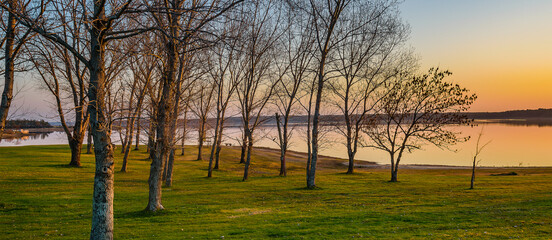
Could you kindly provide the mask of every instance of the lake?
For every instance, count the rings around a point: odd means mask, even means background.
[[[401,164],[422,164],[441,165],[470,166],[475,149],[476,139],[482,128],[484,132],[481,142],[492,141],[481,153],[481,166],[509,167],[518,166],[526,167],[547,166],[552,166],[552,126],[531,126],[496,123],[481,123],[473,127],[467,126],[451,127],[456,131],[462,132],[463,136],[471,136],[470,140],[451,147],[455,151],[443,150],[434,146],[426,145],[422,149],[404,155]],[[50,145],[55,144],[68,144],[64,132],[54,132],[49,134],[42,134],[24,139],[1,140],[0,146]],[[338,133],[329,132],[323,138],[323,148],[320,154],[334,157],[347,158],[347,154],[343,139]],[[255,146],[278,148],[278,146],[274,141],[277,135],[276,129],[272,127],[264,127],[256,130],[257,139]],[[382,164],[389,164],[389,157],[385,152],[369,148],[360,148],[355,159],[376,162]],[[290,150],[306,152],[305,127],[297,126],[292,137],[292,144]],[[237,140],[241,138],[241,130],[237,128],[225,128],[224,143],[239,145]],[[189,134],[186,144],[195,144],[197,136],[196,130]],[[118,134],[112,133],[113,143],[120,143]]]

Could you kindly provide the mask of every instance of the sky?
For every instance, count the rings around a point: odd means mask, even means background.
[[[474,92],[479,96],[470,111],[500,111],[520,109],[552,108],[552,1],[547,0],[406,0],[401,6],[401,17],[410,24],[411,32],[409,42],[421,60],[422,70],[434,66],[450,70],[453,74],[450,79]]]
[[[407,44],[414,49],[421,62],[421,70],[436,67],[450,70],[453,74],[449,79],[474,92],[479,96],[469,111],[499,111],[523,109],[552,108],[552,1],[547,0],[406,0],[401,5],[401,16],[410,25],[411,31],[410,38]],[[14,118],[24,117],[57,121],[51,98],[43,89],[37,89],[36,77],[26,73],[22,78],[35,80],[27,85],[14,101],[14,111],[18,106],[22,106]],[[24,85],[21,80],[15,87]]]

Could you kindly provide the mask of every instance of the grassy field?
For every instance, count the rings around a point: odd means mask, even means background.
[[[256,239],[273,238],[296,239],[397,238],[437,239],[479,238],[484,239],[525,238],[552,239],[552,168],[514,169],[485,169],[478,172],[475,190],[469,190],[469,169],[441,170],[420,170],[406,169],[399,171],[399,183],[389,183],[389,170],[362,168],[353,175],[343,174],[345,167],[331,159],[322,159],[321,168],[317,173],[317,190],[304,190],[305,182],[304,165],[297,156],[289,161],[289,177],[278,177],[278,159],[277,152],[257,149],[252,162],[252,174],[249,181],[241,182],[243,165],[238,164],[239,148],[223,148],[222,170],[214,171],[214,178],[206,178],[207,161],[194,161],[195,150],[190,146],[185,157],[180,157],[176,160],[174,186],[163,190],[163,204],[167,210],[154,214],[142,212],[147,203],[149,164],[145,151],[132,151],[128,172],[115,174],[115,239]],[[69,161],[70,154],[67,146],[0,147],[0,239],[87,239],[90,230],[94,164],[92,155],[83,154],[83,168],[70,168],[65,166]],[[516,171],[518,176],[493,176],[489,174]],[[117,154],[116,169],[120,168],[121,155]]]

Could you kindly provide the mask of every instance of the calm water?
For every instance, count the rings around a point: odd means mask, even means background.
[[[452,147],[455,151],[443,150],[433,146],[426,145],[423,149],[404,155],[401,164],[425,164],[470,166],[475,147],[476,138],[482,127],[484,128],[484,135],[482,141],[492,141],[481,154],[481,166],[552,166],[552,126],[526,126],[489,123],[491,124],[480,124],[475,127],[454,127],[454,130],[473,137],[467,142],[458,144]],[[55,132],[47,135],[41,135],[24,139],[2,140],[0,146],[50,145],[55,144],[68,144],[64,132]],[[324,136],[324,147],[320,154],[344,158],[348,156],[341,136],[336,133],[329,133]],[[389,164],[388,155],[384,152],[369,148],[360,148],[357,154],[357,159],[371,161],[383,164]],[[256,131],[257,139],[256,146],[279,148],[273,140],[278,135],[275,128],[261,128]],[[291,150],[300,151],[306,151],[304,127],[296,127],[292,139]],[[224,142],[234,145],[238,145],[238,139],[242,136],[239,128],[227,128],[225,133]],[[192,132],[186,144],[195,144],[197,133]],[[114,143],[120,143],[118,133],[113,133],[113,139]]]

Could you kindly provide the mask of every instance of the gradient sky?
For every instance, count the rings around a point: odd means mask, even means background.
[[[412,46],[421,60],[421,66],[423,70],[435,65],[454,73],[450,79],[475,92],[479,97],[472,107],[470,111],[499,111],[521,109],[552,108],[552,0],[406,0],[401,6],[401,16],[411,25],[411,36],[408,44]],[[42,90],[37,89],[36,81],[30,81],[33,77],[29,74],[24,74],[16,84],[22,86],[21,78],[28,80],[27,90],[18,95],[13,105],[24,107],[15,118],[22,117],[36,118],[40,119],[49,117],[53,120],[58,119],[53,109],[51,97]]]
[[[451,79],[477,93],[479,98],[472,107],[470,111],[498,111],[518,109],[552,108],[552,1],[548,0],[407,0],[401,5],[402,16],[411,26],[410,44],[421,59],[422,68],[437,66],[454,72]]]

